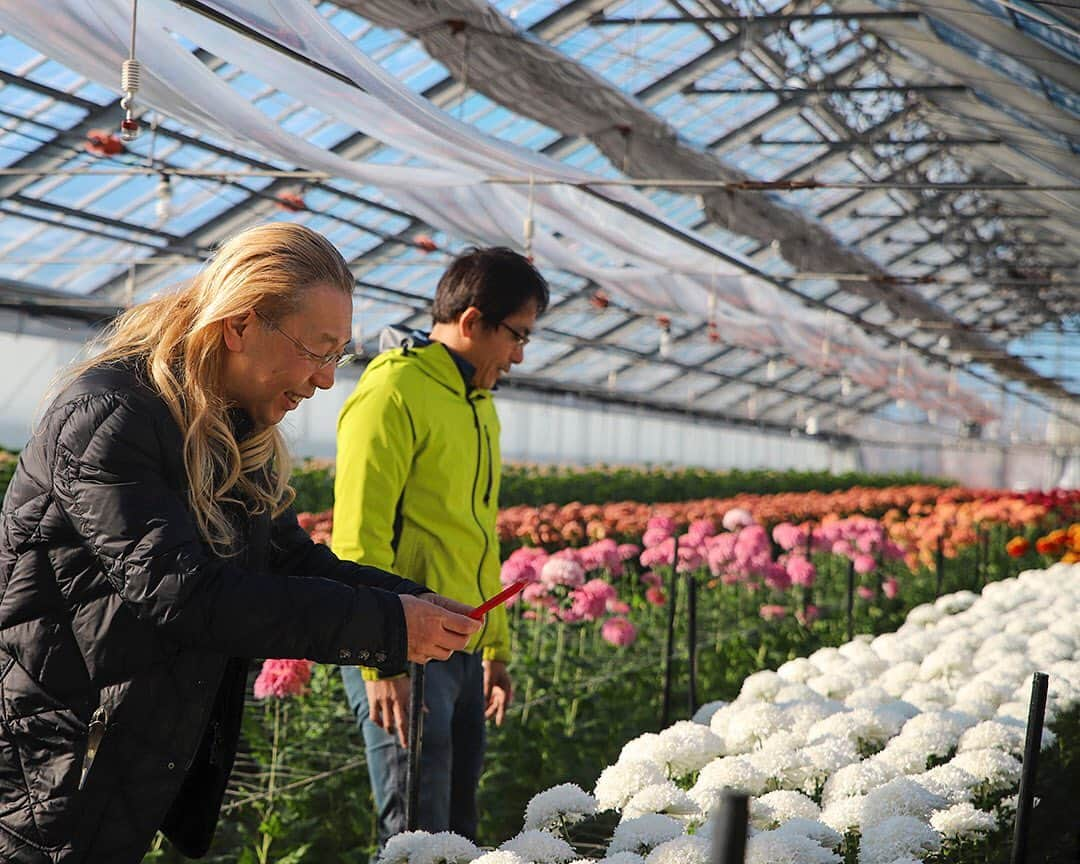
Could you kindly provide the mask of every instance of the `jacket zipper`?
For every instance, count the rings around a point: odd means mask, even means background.
[[[485,425],[484,431],[487,447],[487,483],[484,498],[484,506],[490,506],[490,501],[493,482],[492,448],[491,449],[490,433],[489,429]]]
[[[79,785],[79,789],[83,787],[106,730],[108,721],[108,714],[103,706],[99,706],[92,714],[87,733],[87,747],[85,755]]]
[[[476,511],[476,494],[480,475],[483,445],[483,441],[481,437],[481,425],[475,403],[466,397],[472,411],[474,419],[474,425],[477,435],[477,458],[471,497],[471,511],[474,519],[484,539],[484,548],[477,568],[476,583],[479,595],[483,601],[487,599],[483,593],[482,582],[483,565],[487,555],[489,543],[488,535]],[[479,638],[480,640],[486,632],[487,622],[486,617]],[[490,492],[490,463],[489,466],[489,484],[488,495]],[[490,448],[490,437],[488,441]]]

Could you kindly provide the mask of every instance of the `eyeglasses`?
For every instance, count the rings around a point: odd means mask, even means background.
[[[340,368],[348,365],[356,359],[356,354],[348,350],[325,355],[320,355],[310,350],[299,340],[287,333],[274,322],[256,309],[255,314],[264,325],[280,334],[295,346],[306,359],[316,364],[319,369],[331,365]]]
[[[503,321],[499,321],[498,326],[504,327],[514,338],[518,346],[523,348],[530,343],[530,336],[522,333],[517,330]]]

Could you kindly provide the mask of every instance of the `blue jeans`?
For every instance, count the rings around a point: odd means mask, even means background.
[[[457,652],[446,662],[431,661],[425,667],[425,704],[428,710],[424,715],[421,754],[421,777],[417,828],[428,832],[451,831],[475,841],[478,817],[476,796],[486,741],[482,661],[480,655]],[[365,687],[360,670],[355,667],[341,667],[342,675],[348,700],[364,737],[370,778],[376,808],[378,841],[380,850],[389,837],[406,830],[408,751],[401,748],[397,736],[386,732],[371,721]]]

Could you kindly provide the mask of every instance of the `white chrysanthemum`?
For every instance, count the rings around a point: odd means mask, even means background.
[[[822,847],[835,850],[841,845],[843,838],[841,834],[817,819],[809,819],[798,817],[781,824],[774,832],[778,834],[807,837]]]
[[[703,839],[693,836],[683,836],[665,842],[654,848],[645,859],[645,864],[709,864],[709,844]]]
[[[789,736],[785,733],[778,733],[763,743],[762,748],[745,755],[754,768],[783,788],[800,785],[806,775],[806,763],[802,748],[792,745],[786,740]]]
[[[743,701],[771,701],[784,682],[777,672],[770,670],[762,670],[744,678],[738,698]]]
[[[922,711],[937,711],[951,705],[953,700],[951,691],[938,683],[921,681],[914,683],[899,695],[902,700],[914,705]]]
[[[955,697],[957,702],[979,702],[992,703],[996,709],[1010,693],[1012,688],[1004,688],[1000,685],[996,685],[989,681],[978,677],[966,683],[957,690]]]
[[[975,718],[958,711],[930,711],[913,716],[903,727],[900,737],[909,736],[919,736],[928,740],[943,740],[945,745],[938,745],[930,752],[934,755],[941,755],[948,750],[956,747],[962,734],[977,723]]]
[[[1074,639],[1059,633],[1051,633],[1044,630],[1032,636],[1027,647],[1028,656],[1038,667],[1043,668],[1061,660],[1072,660],[1076,652],[1076,644]]]
[[[501,850],[495,850],[486,853],[475,859],[471,864],[529,864],[521,856],[514,852]]]
[[[979,749],[957,754],[950,763],[974,776],[980,784],[987,786],[992,792],[1012,788],[1019,780],[1021,772],[1021,764],[1019,760],[1001,751],[988,749]]]
[[[692,815],[701,811],[693,799],[684,791],[670,781],[648,786],[633,796],[622,810],[623,821],[651,813],[661,813],[674,816]]]
[[[575,784],[565,783],[553,787],[532,797],[526,808],[524,826],[526,830],[557,828],[561,823],[571,823],[579,821],[597,811],[597,799],[587,793]]]
[[[919,678],[923,681],[930,681],[941,680],[947,682],[955,682],[963,680],[973,674],[972,659],[972,654],[961,650],[957,650],[955,646],[943,645],[926,656],[920,665]]]
[[[990,813],[975,808],[971,803],[963,802],[954,805],[947,809],[936,812],[930,817],[930,825],[946,839],[964,839],[992,832],[997,828],[997,819]]]
[[[906,662],[913,662],[914,667],[918,665],[926,654],[926,649],[920,644],[920,640],[913,639],[903,634],[895,633],[887,633],[877,637],[870,643],[872,650],[888,664],[891,669]]]
[[[933,768],[920,774],[911,775],[911,779],[918,783],[933,793],[940,795],[953,804],[959,803],[970,800],[973,796],[973,790],[979,781],[972,775],[950,762]]]
[[[876,706],[870,710],[876,721],[883,731],[886,738],[891,738],[896,736],[907,722],[919,712],[916,707],[901,700],[891,700]]]
[[[917,681],[920,667],[917,662],[903,661],[891,667],[878,678],[877,684],[895,698],[899,698]]]
[[[962,700],[958,700],[953,704],[952,709],[969,715],[978,721],[982,721],[989,720],[995,716],[996,712],[996,707],[995,703],[989,702],[981,702]]]
[[[839,769],[826,781],[822,793],[822,803],[828,805],[846,797],[863,796],[870,790],[882,785],[895,776],[895,772],[888,769],[875,758],[848,765]]]
[[[927,627],[933,624],[942,618],[944,613],[940,610],[936,609],[932,604],[920,604],[912,609],[908,614],[905,621],[905,626],[912,627]]]
[[[620,761],[604,769],[597,780],[594,790],[594,794],[600,809],[620,809],[640,790],[650,785],[665,782],[667,778],[666,773],[661,766],[651,762]]]
[[[949,615],[954,615],[970,608],[978,599],[979,595],[967,590],[963,590],[953,593],[944,595],[940,597],[935,601],[934,605],[937,610]]]
[[[1023,754],[1025,740],[1025,728],[1015,725],[992,721],[984,721],[964,732],[958,743],[958,752],[988,748],[1000,750],[1018,757]]]
[[[749,838],[746,848],[745,860],[746,864],[839,864],[842,860],[838,854],[826,848],[809,837],[799,834],[778,830],[761,832]]]
[[[679,721],[661,732],[657,746],[671,777],[679,778],[697,771],[714,758],[724,752],[724,741],[707,727],[689,721]]]
[[[726,734],[713,729],[723,740],[727,754],[736,755],[748,752],[756,747],[759,743],[785,727],[785,715],[784,710],[770,703],[752,703],[741,707],[726,718]]]
[[[750,822],[759,829],[769,829],[795,818],[816,819],[820,816],[820,808],[807,796],[799,792],[784,790],[778,790],[750,800]]]
[[[796,683],[803,683],[819,674],[819,670],[808,659],[800,657],[787,661],[778,668],[777,675],[785,681]]]
[[[1025,703],[1017,701],[1010,701],[1000,705],[995,715],[998,720],[1013,720],[1026,723],[1029,712],[1029,706]]]
[[[871,709],[880,704],[891,701],[895,698],[880,685],[872,684],[858,689],[844,699],[844,704],[848,709],[862,708]]]
[[[619,852],[632,852],[640,855],[646,854],[659,845],[684,834],[684,826],[673,818],[659,814],[647,814],[639,817],[621,822],[615,829],[608,850],[608,855]]]
[[[406,864],[422,853],[432,836],[428,831],[406,831],[392,836],[387,842],[379,856],[378,860],[379,864]]]
[[[881,746],[890,736],[890,732],[875,713],[866,709],[856,709],[843,712],[838,712],[814,724],[805,735],[809,744],[825,739],[837,737],[846,738],[856,744],[863,743],[873,747]]]
[[[568,863],[571,864],[597,864],[596,859],[590,858],[578,858]]]
[[[862,684],[861,679],[846,669],[842,671],[835,671],[825,672],[813,678],[806,682],[807,686],[826,698],[842,701],[846,698]]]
[[[865,802],[865,795],[856,795],[837,799],[826,806],[819,817],[820,821],[842,834],[858,829],[862,819],[863,806]]]
[[[500,851],[514,852],[527,862],[535,862],[535,864],[562,864],[576,857],[573,848],[564,840],[546,831],[536,830],[527,830],[506,841],[499,847]]]
[[[650,762],[664,768],[666,764],[665,755],[660,740],[660,735],[656,733],[644,733],[624,744],[617,762]]]
[[[845,667],[848,663],[836,647],[827,646],[818,649],[811,654],[808,658],[811,664],[822,673]]]
[[[920,773],[926,770],[928,759],[924,741],[915,735],[902,741],[898,738],[890,740],[884,749],[872,757],[873,761],[894,776]]]
[[[875,824],[873,831],[863,834],[860,841],[859,854],[859,864],[889,864],[904,855],[922,859],[929,853],[938,851],[941,846],[941,838],[937,831],[924,822],[910,816],[896,816]]]
[[[798,784],[802,790],[811,794],[839,771],[858,762],[860,758],[853,742],[845,738],[823,740],[802,749],[801,754],[804,760],[803,773]]]
[[[474,860],[480,854],[478,848],[470,840],[449,831],[432,834],[424,848],[410,859],[410,864],[465,864]]]
[[[611,854],[600,860],[599,864],[643,864],[644,857],[635,853],[625,851]]]
[[[928,790],[908,777],[897,777],[868,792],[863,810],[862,831],[864,835],[877,824],[895,816],[910,816],[925,820],[931,812],[947,807],[948,803],[947,799]]]
[[[751,795],[758,795],[763,793],[769,778],[766,774],[754,767],[746,756],[738,757],[722,757],[714,760],[703,768],[696,782],[688,794],[702,812],[712,812],[719,804],[725,791],[736,791]]]
[[[727,701],[719,700],[715,700],[706,703],[699,707],[692,717],[692,721],[706,726],[710,726],[711,719],[716,712],[728,705]]]
[[[811,699],[793,700],[786,698],[782,700],[778,699],[776,704],[783,709],[787,720],[786,728],[791,734],[804,738],[814,724],[832,715],[845,710],[842,704],[833,700],[827,699],[812,691],[807,691],[813,694]]]

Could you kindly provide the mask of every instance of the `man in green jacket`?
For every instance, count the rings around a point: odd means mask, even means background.
[[[453,261],[438,283],[432,311],[434,324],[430,333],[390,331],[394,347],[373,359],[342,409],[338,421],[333,550],[339,557],[389,570],[474,607],[501,590],[497,518],[500,475],[499,424],[491,393],[499,378],[520,362],[537,318],[546,308],[549,296],[546,281],[527,259],[508,248],[469,249]],[[475,840],[477,821],[476,793],[485,745],[485,717],[501,725],[512,696],[507,615],[502,607],[491,611],[465,651],[426,666],[424,724],[418,828],[432,832],[449,830]],[[366,668],[342,667],[347,696],[363,733],[378,816],[379,845],[405,828],[409,683],[405,669],[380,672]]]

